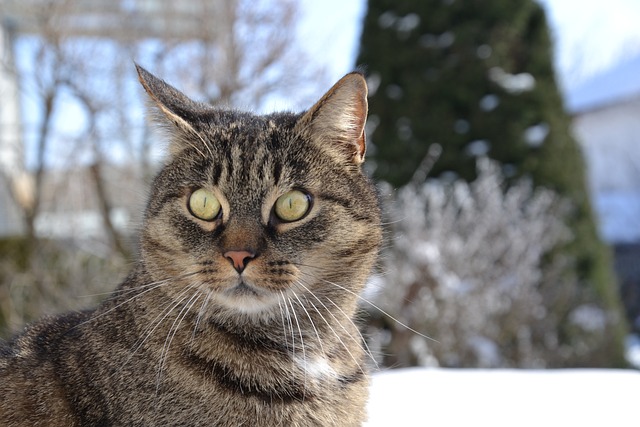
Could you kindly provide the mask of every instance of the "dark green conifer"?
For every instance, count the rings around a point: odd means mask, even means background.
[[[432,144],[439,144],[443,151],[430,173],[430,177],[475,179],[477,156],[485,155],[502,163],[505,175],[511,178],[530,177],[535,185],[547,187],[568,198],[574,207],[567,221],[575,237],[567,246],[559,249],[571,255],[574,261],[566,266],[564,279],[578,283],[578,292],[561,298],[551,297],[553,314],[565,318],[566,329],[561,333],[568,346],[580,341],[570,323],[570,314],[578,305],[593,304],[602,308],[611,316],[622,316],[616,282],[612,270],[609,251],[598,238],[585,182],[585,166],[579,147],[570,132],[570,119],[565,113],[552,66],[552,52],[548,28],[543,9],[534,0],[369,0],[357,62],[368,72],[370,83],[370,141],[373,147],[369,155],[376,167],[373,175],[397,187],[407,184]],[[624,322],[611,322],[599,342],[593,342],[580,358],[570,360],[573,365],[621,366],[624,362],[623,352]]]

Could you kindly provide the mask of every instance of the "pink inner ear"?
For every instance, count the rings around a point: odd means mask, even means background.
[[[358,161],[363,163],[364,159],[366,150],[366,140],[365,127],[367,111],[366,102],[366,97],[364,103],[358,102],[356,109],[356,116],[357,120],[355,129],[361,133],[356,138]]]
[[[359,165],[363,162],[366,149],[366,139],[364,129],[368,110],[366,81],[360,73],[349,73],[338,82],[300,119],[299,126],[308,126],[317,139],[323,141],[326,148],[342,158],[347,155],[349,161]]]

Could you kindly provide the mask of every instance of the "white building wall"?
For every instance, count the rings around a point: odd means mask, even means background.
[[[19,210],[11,194],[26,177],[24,165],[23,148],[21,129],[19,93],[16,73],[12,54],[11,33],[0,20],[0,101],[0,157],[0,201],[0,236],[21,234],[23,227]]]
[[[595,207],[600,219],[602,237],[609,242],[640,242],[640,96],[576,115],[573,124],[574,133],[581,145],[587,161],[589,182]]]

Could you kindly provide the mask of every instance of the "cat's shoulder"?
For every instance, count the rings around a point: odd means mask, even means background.
[[[22,331],[5,342],[0,343],[0,367],[2,367],[2,362],[11,359],[27,359],[32,358],[36,360],[43,358],[47,358],[57,347],[63,337],[79,334],[79,330],[78,326],[87,321],[90,317],[90,311],[80,311],[57,316],[47,316],[29,325]]]

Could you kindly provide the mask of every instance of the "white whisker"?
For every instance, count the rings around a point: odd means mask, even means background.
[[[407,325],[396,318],[387,312],[371,301],[367,299],[345,287],[330,281],[323,279],[319,279],[324,282],[330,284],[339,288],[355,296],[364,302],[368,304],[388,317],[401,326],[410,331],[424,338],[432,341],[438,343],[436,339],[423,334]]]
[[[170,327],[161,352],[159,366],[156,381],[156,394],[158,393],[161,381],[162,373],[168,357],[170,346],[178,330],[180,325],[193,306],[202,295],[202,293],[196,290],[189,300],[185,304],[176,317],[176,318]],[[185,297],[180,301],[184,301]]]
[[[82,326],[87,323],[91,322],[100,318],[122,306],[138,298],[147,293],[165,285],[173,281],[188,277],[198,273],[187,273],[177,277],[165,279],[155,282],[137,287],[131,289],[131,292],[138,291],[141,289],[147,288],[132,297],[118,304],[106,311],[101,313],[97,316],[93,316],[87,320],[77,325],[76,328]]]
[[[191,339],[191,344],[195,340],[195,336],[199,327],[201,320],[204,316],[205,311],[206,307],[207,306],[211,296],[212,292],[213,291],[209,290],[205,297],[201,306],[198,312]]]
[[[347,315],[338,304],[336,304],[332,299],[328,298],[326,299],[339,311],[340,311],[347,320],[352,323],[360,337],[362,343],[365,349],[365,351],[369,356],[369,357],[373,362],[377,370],[380,368],[373,354],[368,345],[366,340],[360,331],[360,329],[354,323],[350,316]]]
[[[349,355],[356,365],[361,372],[365,372],[357,359],[349,349],[349,348],[333,328],[324,317],[319,310],[311,300],[309,302],[331,330],[343,347]],[[349,333],[349,335],[353,340],[353,338]],[[326,305],[325,308],[326,310]]]
[[[339,335],[332,326],[323,315],[316,305],[311,301],[307,299],[307,300],[318,314],[332,332],[337,339],[338,340],[357,366],[363,372],[362,368],[356,357],[352,354],[348,346],[344,342]],[[315,298],[316,298],[325,309],[325,310],[329,311],[325,304],[312,292],[310,292],[301,282],[296,282],[304,288]],[[348,335],[353,339],[353,338],[349,333]]]
[[[283,298],[285,298],[284,303],[284,307],[286,311],[286,316],[288,323],[292,341],[291,347],[292,351],[292,358],[295,359],[296,344],[295,339],[295,334],[293,329],[293,325],[290,312],[287,304],[288,298],[284,297],[284,295],[283,294]]]
[[[321,353],[326,356],[326,354],[323,347],[322,340],[313,320],[308,311],[300,299],[298,295],[294,295],[300,305],[307,316],[314,331],[317,338]]]
[[[305,396],[307,384],[307,359],[302,330],[300,326],[299,320],[290,298],[288,298],[289,305],[290,305],[292,310],[293,316],[297,326],[299,334],[301,344],[303,364],[304,364],[304,378],[303,397],[303,401]]]
[[[150,287],[154,286],[161,283],[165,283],[168,281],[174,280],[176,278],[170,278],[164,279],[159,281],[153,282],[143,285],[136,286],[131,288],[125,288],[121,289],[117,288],[107,292],[96,293],[92,294],[86,294],[78,296],[78,298],[88,298],[100,296],[113,296],[126,294],[134,292]]]
[[[171,301],[167,303],[165,308],[152,320],[142,332],[143,337],[138,339],[134,344],[135,347],[131,350],[131,353],[121,366],[121,369],[134,357],[137,352],[159,326],[177,306],[183,302],[188,297],[182,295],[187,294],[196,285],[192,285],[184,290],[177,296],[178,300],[175,304],[171,305]]]
[[[286,327],[285,317],[283,308],[282,303],[285,299],[285,298],[284,294],[282,290],[279,290],[282,300],[278,298],[278,303],[280,311],[283,330],[283,335],[285,343],[285,348],[289,349]]]

